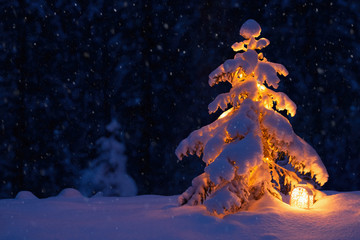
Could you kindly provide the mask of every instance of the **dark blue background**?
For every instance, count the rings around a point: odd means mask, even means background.
[[[262,35],[272,42],[264,51],[265,57],[286,66],[290,73],[287,78],[282,78],[279,90],[285,92],[298,106],[297,115],[290,120],[296,133],[312,145],[320,155],[331,176],[324,188],[340,190],[360,189],[360,174],[359,49],[359,3],[355,1],[291,1],[283,0],[261,1],[194,1],[190,3],[175,0],[153,1],[73,1],[13,0],[0,2],[0,197],[11,197],[21,190],[30,190],[40,197],[57,194],[63,187],[77,187],[79,174],[96,155],[96,139],[105,135],[105,126],[116,117],[123,127],[119,138],[126,145],[128,160],[128,172],[136,180],[140,194],[177,194],[186,189],[194,176],[200,173],[204,166],[200,159],[190,158],[178,163],[174,151],[178,143],[192,131],[213,121],[221,112],[208,116],[206,105],[220,93],[229,89],[226,84],[210,88],[207,84],[208,74],[225,60],[234,56],[230,44],[242,40],[238,33],[240,27],[247,19],[253,18],[263,27]]]

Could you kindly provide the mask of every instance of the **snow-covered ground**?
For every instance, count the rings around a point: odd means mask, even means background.
[[[309,210],[297,209],[269,196],[265,196],[251,207],[248,211],[226,216],[222,219],[209,215],[203,206],[187,206],[177,207],[177,196],[165,196],[147,195],[132,197],[100,197],[84,198],[76,190],[67,189],[57,196],[44,199],[38,199],[28,192],[21,192],[16,199],[6,199],[0,200],[0,240],[14,240],[23,239],[37,240],[66,239],[104,239],[108,240],[115,239],[222,239],[360,239],[360,192],[349,192],[345,193],[327,192],[328,196],[326,196],[314,204],[313,208]]]

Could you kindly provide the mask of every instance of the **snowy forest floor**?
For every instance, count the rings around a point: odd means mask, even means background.
[[[147,195],[131,197],[100,197],[84,198],[76,190],[68,189],[57,196],[44,199],[38,199],[28,192],[24,192],[18,195],[16,199],[0,199],[0,240],[6,240],[29,239],[33,240],[70,239],[179,239],[319,239],[360,239],[360,192],[351,192],[341,193],[327,191],[328,195],[314,204],[313,208],[309,210],[297,209],[269,196],[265,196],[255,204],[248,211],[226,216],[222,219],[210,215],[203,206],[187,206],[177,207],[177,196],[167,196]]]

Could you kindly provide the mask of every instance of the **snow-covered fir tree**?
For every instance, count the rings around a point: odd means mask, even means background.
[[[258,39],[261,31],[260,25],[255,21],[250,19],[243,24],[240,30],[240,34],[246,40],[232,44],[232,48],[236,53],[234,59],[228,59],[209,75],[209,85],[213,86],[218,83],[228,81],[232,86],[229,92],[221,94],[214,99],[209,105],[209,112],[213,113],[220,109],[224,111],[216,121],[193,132],[181,142],[176,151],[176,155],[180,159],[189,154],[195,154],[206,163],[205,172],[192,180],[192,184],[179,198],[179,203],[193,205],[204,204],[211,213],[220,215],[232,213],[245,209],[253,202],[261,197],[267,192],[281,199],[283,194],[287,194],[297,183],[306,181],[314,189],[315,195],[319,192],[313,186],[322,185],[328,181],[328,173],[316,151],[301,138],[295,134],[289,121],[280,112],[294,116],[296,112],[296,106],[286,94],[274,91],[278,86],[280,80],[277,74],[285,76],[289,73],[283,65],[268,61],[259,50],[269,45],[269,40],[265,38]]]
[[[99,192],[106,196],[133,196],[137,194],[137,188],[135,182],[126,172],[126,164],[127,158],[124,153],[125,149],[125,145],[117,140],[117,135],[121,125],[114,119],[110,124],[106,126],[107,136],[99,138],[96,143],[98,147],[98,157],[89,163],[89,167],[83,171],[81,178],[80,189],[84,194],[89,195]]]

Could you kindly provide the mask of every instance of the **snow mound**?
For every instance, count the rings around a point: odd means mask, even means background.
[[[98,192],[91,197],[94,198],[104,197],[104,193],[100,191]]]
[[[85,197],[77,190],[72,188],[68,188],[64,189],[60,192],[58,196],[60,197],[69,198],[81,198]]]
[[[251,206],[249,211],[228,215],[223,218],[219,218],[209,214],[203,205],[178,207],[177,196],[164,196],[148,195],[132,197],[105,197],[91,198],[86,201],[71,200],[58,197],[19,202],[15,199],[0,199],[0,239],[5,240],[19,239],[40,240],[50,239],[67,240],[83,239],[92,240],[105,239],[109,240],[122,239],[165,239],[169,240],[182,239],[192,240],[205,239],[209,240],[218,239],[288,239],[325,239],[329,240],[342,239],[359,239],[360,233],[360,192],[337,193],[329,191],[328,195],[316,202],[310,210],[294,208],[270,196],[266,195]]]
[[[25,199],[29,200],[34,199],[38,199],[32,192],[28,191],[21,191],[16,195],[15,199],[20,199],[25,200]]]

